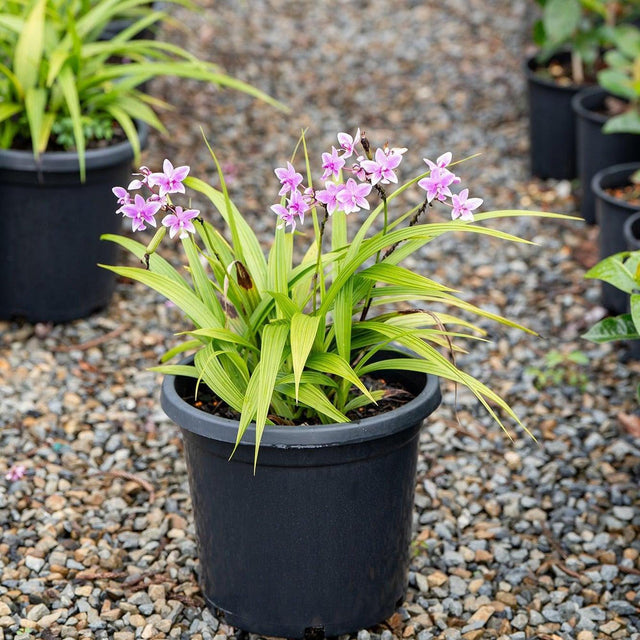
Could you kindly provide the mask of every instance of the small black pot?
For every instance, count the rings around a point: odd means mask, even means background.
[[[624,229],[626,222],[633,213],[637,211],[637,207],[629,204],[622,200],[612,197],[605,189],[621,187],[629,184],[629,178],[636,170],[640,169],[640,162],[609,167],[598,172],[593,178],[591,188],[595,198],[596,220],[600,227],[599,238],[599,244],[600,260],[613,254],[628,250]],[[610,312],[616,315],[628,312],[628,294],[603,281],[601,299],[602,305]]]
[[[162,408],[182,429],[199,548],[202,586],[208,605],[224,613],[227,623],[265,636],[302,637],[308,629],[322,630],[325,636],[335,636],[374,625],[392,615],[406,591],[419,434],[422,422],[441,403],[438,378],[410,372],[385,372],[385,379],[394,380],[419,395],[395,411],[351,423],[292,427],[267,427],[262,438],[256,475],[253,471],[255,432],[252,424],[230,460],[239,423],[199,411],[181,398],[193,391],[195,380],[167,375],[162,386]]]
[[[563,86],[537,73],[541,66],[534,55],[525,62],[525,70],[528,91],[529,119],[530,161],[532,175],[542,178],[571,179],[576,178],[576,149],[575,116],[570,100],[583,88],[578,85]],[[569,59],[570,53],[562,53],[552,59],[561,63]]]
[[[100,234],[120,232],[122,218],[115,213],[117,202],[111,190],[114,185],[126,186],[130,180],[133,149],[127,141],[105,148],[87,150],[86,155],[86,181],[81,183],[77,152],[51,152],[42,154],[37,164],[30,151],[0,150],[0,319],[21,319],[33,322],[63,322],[86,316],[108,304],[115,286],[114,274],[98,267],[96,263],[113,264],[117,261],[118,247],[113,243],[100,241]],[[141,144],[145,142],[148,128],[140,127]]]
[[[608,118],[603,112],[608,93],[600,87],[581,90],[572,100],[572,105],[577,115],[577,163],[578,173],[581,183],[581,214],[587,223],[596,224],[595,197],[591,188],[593,176],[600,170],[610,166],[640,160],[640,136],[632,134],[604,134],[602,128]]]

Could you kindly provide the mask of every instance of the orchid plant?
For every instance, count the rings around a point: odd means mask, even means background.
[[[266,257],[255,234],[231,200],[215,154],[221,186],[220,191],[189,175],[191,169],[165,160],[160,173],[142,166],[128,187],[114,187],[120,213],[130,220],[134,233],[156,228],[154,238],[146,245],[124,236],[104,236],[128,249],[144,263],[142,267],[105,266],[116,273],[148,285],[177,305],[193,326],[184,325],[184,341],[166,354],[156,372],[194,377],[239,414],[238,443],[252,420],[256,422],[256,459],[262,433],[266,426],[347,422],[364,406],[382,400],[386,391],[367,387],[367,377],[382,377],[385,370],[398,369],[434,374],[468,387],[503,428],[499,411],[521,424],[509,405],[494,391],[456,366],[454,355],[465,350],[454,342],[457,338],[482,339],[486,332],[467,320],[430,308],[436,302],[527,331],[525,327],[458,298],[452,289],[401,265],[402,261],[442,234],[462,231],[507,240],[527,242],[508,233],[476,224],[491,219],[520,215],[561,216],[540,212],[504,211],[476,213],[482,202],[462,186],[450,153],[441,154],[435,162],[425,158],[426,171],[400,185],[397,173],[407,149],[384,146],[373,150],[365,133],[338,133],[338,145],[322,155],[322,174],[317,185],[313,181],[305,139],[301,138],[307,178],[295,168],[295,157],[274,172],[280,184],[279,199],[271,208],[276,220],[274,241]],[[181,241],[188,264],[184,275],[156,253],[166,234]],[[182,196],[188,199],[187,189],[205,195],[219,213],[214,223],[205,220],[200,211],[177,203]],[[419,203],[391,219],[390,212],[401,194],[423,193]],[[193,364],[167,364],[168,359],[195,350]],[[434,204],[446,209],[451,220],[431,219]],[[377,361],[373,357],[380,349],[396,351],[399,357]],[[302,257],[294,263],[294,241],[308,243]],[[223,220],[229,231],[227,238],[220,229]],[[402,309],[388,310],[401,303]]]

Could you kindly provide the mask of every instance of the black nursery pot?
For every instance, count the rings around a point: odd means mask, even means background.
[[[602,128],[608,118],[604,113],[605,99],[609,94],[599,87],[581,90],[571,101],[576,114],[577,152],[577,167],[581,185],[581,214],[587,223],[592,224],[596,223],[595,197],[591,186],[594,175],[599,171],[609,166],[640,160],[640,136],[632,134],[604,134]]]
[[[640,168],[640,162],[636,162],[609,167],[597,173],[592,180],[591,187],[595,197],[596,219],[600,227],[599,238],[599,245],[600,259],[629,249],[625,233],[625,223],[637,210],[637,206],[629,204],[623,200],[614,197],[605,189],[624,187],[630,183],[629,179],[632,174]],[[628,295],[609,284],[602,282],[601,304],[610,312],[617,315],[628,312]]]
[[[525,62],[525,72],[527,80],[529,115],[530,164],[532,175],[540,178],[571,179],[576,178],[576,149],[575,116],[571,103],[572,99],[582,88],[578,85],[560,85],[549,78],[542,76],[538,72],[541,66],[534,55]],[[553,58],[562,64],[569,59],[570,53],[564,53]]]
[[[228,624],[266,636],[301,637],[309,630],[321,631],[330,637],[371,626],[390,616],[406,593],[419,433],[423,421],[440,403],[439,379],[412,372],[385,372],[385,379],[396,381],[419,395],[408,403],[392,412],[346,424],[291,427],[267,427],[262,437],[257,472],[253,472],[255,431],[252,424],[230,461],[238,422],[213,416],[191,406],[181,398],[193,391],[195,380],[167,375],[162,386],[162,408],[182,429],[200,557],[202,587],[209,606],[223,613]]]
[[[635,251],[640,250],[640,211],[637,211],[625,219],[624,228],[624,235],[626,246],[629,251]]]
[[[77,153],[70,152],[53,152],[42,154],[37,164],[30,151],[0,150],[0,319],[22,319],[33,322],[63,322],[86,316],[108,304],[115,286],[114,274],[98,267],[96,263],[113,264],[117,261],[117,244],[99,241],[102,233],[119,233],[122,218],[115,213],[117,204],[111,190],[113,186],[129,184],[133,149],[127,141],[104,148],[87,150],[86,155],[86,181],[81,183]],[[141,142],[146,141],[147,127],[140,127]]]

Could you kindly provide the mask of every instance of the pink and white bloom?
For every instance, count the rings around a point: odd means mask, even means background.
[[[17,481],[23,478],[26,472],[26,467],[23,465],[13,465],[5,475],[5,479],[12,482]]]
[[[281,204],[275,204],[270,207],[283,223],[277,226],[280,228],[283,226],[290,225],[292,232],[296,226],[295,214]]]
[[[332,215],[340,206],[337,197],[343,187],[343,185],[332,182],[326,182],[324,190],[317,191],[315,195],[317,201],[325,205],[327,209],[327,214]]]
[[[162,220],[162,225],[163,225],[169,228],[169,234],[172,239],[178,232],[180,238],[184,238],[188,237],[188,233],[195,233],[195,228],[192,221],[195,218],[200,214],[199,210],[193,210],[189,209],[185,210],[180,206],[176,206],[174,213],[165,216]]]
[[[290,199],[288,201],[288,207],[289,211],[298,216],[301,224],[304,222],[304,216],[305,212],[309,210],[309,205],[302,194],[297,190],[292,192]]]
[[[322,168],[325,169],[321,179],[326,180],[331,177],[335,178],[339,178],[340,172],[345,164],[344,158],[338,155],[338,150],[333,146],[330,154],[326,152],[322,154]]]
[[[287,168],[276,168],[275,173],[281,183],[282,187],[278,195],[282,196],[286,195],[289,191],[294,192],[302,182],[303,178],[301,174],[296,172],[294,166],[289,162],[287,162]]]
[[[428,159],[423,158],[424,162],[428,165],[430,169],[438,168],[442,169],[446,167],[451,163],[452,159],[452,152],[446,152],[438,157],[435,163]]]
[[[287,201],[287,207],[280,204],[271,205],[271,209],[275,212],[285,225],[290,225],[292,232],[295,228],[297,223],[296,217],[302,224],[304,221],[304,215],[309,208],[306,196],[295,190]]]
[[[354,179],[350,178],[343,186],[343,187],[337,195],[337,200],[344,212],[347,214],[358,211],[362,208],[369,209],[369,204],[365,198],[371,192],[372,186],[368,183],[364,183],[358,184]]]
[[[354,175],[362,182],[367,181],[367,174],[365,170],[362,166],[362,163],[366,160],[365,156],[358,156],[357,161],[353,164],[351,169]]]
[[[163,172],[152,173],[147,177],[147,182],[150,187],[159,186],[159,194],[161,197],[172,193],[185,193],[185,188],[182,181],[187,177],[190,170],[189,166],[182,166],[174,168],[171,162],[166,158],[163,163]]]
[[[131,181],[128,186],[128,190],[137,190],[139,189],[148,182],[148,177],[150,176],[151,172],[149,168],[145,166],[140,166],[138,174],[132,174],[135,175],[139,175],[142,179],[137,178]]]
[[[430,202],[435,199],[443,201],[452,195],[449,186],[455,182],[457,177],[453,173],[446,169],[438,167],[434,165],[431,169],[430,175],[420,180],[418,184],[421,188],[425,189],[427,193],[427,201]]]
[[[478,208],[482,204],[483,200],[479,198],[468,198],[469,189],[462,189],[459,194],[454,194],[452,197],[452,219],[457,219],[459,218],[466,221],[473,221],[474,217],[472,211]]]
[[[383,149],[378,148],[375,153],[375,159],[371,161],[369,160],[362,160],[361,165],[370,180],[373,186],[379,182],[383,184],[389,184],[390,182],[397,183],[397,177],[394,170],[398,167],[402,159],[402,155],[390,152],[386,154]]]
[[[122,187],[117,186],[112,188],[112,192],[117,198],[118,204],[122,205],[131,204],[131,196],[127,190]],[[116,209],[116,213],[122,212],[122,208]]]
[[[337,136],[338,142],[339,142],[344,153],[342,157],[346,159],[350,157],[355,153],[355,147],[361,136],[359,127],[358,127],[355,137],[343,132],[338,133]]]
[[[146,230],[146,224],[156,227],[155,215],[162,206],[160,201],[145,200],[141,195],[136,194],[133,203],[124,205],[121,208],[122,213],[126,216],[132,219],[132,231]]]

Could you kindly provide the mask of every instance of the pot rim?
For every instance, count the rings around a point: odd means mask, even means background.
[[[640,247],[640,235],[633,234],[633,228],[636,222],[640,221],[640,210],[637,210],[633,213],[625,220],[623,230],[625,238],[628,243],[632,242]],[[637,250],[635,249],[629,249],[632,250]]]
[[[575,113],[581,117],[596,123],[602,125],[608,121],[609,117],[591,110],[584,106],[583,101],[591,97],[601,96],[604,103],[604,98],[612,95],[600,86],[592,86],[580,90],[571,100],[572,107]]]
[[[51,151],[40,154],[40,158],[36,161],[31,150],[0,149],[0,169],[29,172],[75,173],[79,172],[79,157],[77,151]],[[85,150],[85,165],[87,171],[107,167],[134,158],[133,149],[128,139],[121,142],[102,148]],[[136,122],[141,148],[146,145],[149,130],[149,126],[143,122]]]
[[[593,85],[587,84],[576,84],[572,83],[568,85],[562,85],[558,84],[552,80],[542,77],[536,74],[536,70],[546,66],[542,63],[538,63],[536,59],[537,54],[533,54],[525,59],[523,66],[524,71],[527,78],[530,82],[546,87],[555,89],[562,92],[574,94],[584,88],[589,88]],[[566,57],[570,55],[570,51],[560,51],[552,56],[550,59]]]
[[[636,206],[626,203],[626,201],[613,197],[602,188],[601,183],[602,179],[616,173],[631,175],[635,171],[640,169],[640,161],[633,162],[612,165],[597,172],[593,177],[591,181],[591,189],[596,196],[610,204],[618,206],[625,206],[634,211],[636,210]]]
[[[281,426],[266,426],[260,441],[260,448],[312,448],[338,446],[378,439],[401,431],[420,422],[434,411],[439,406],[441,399],[439,378],[431,374],[420,374],[426,377],[425,385],[421,392],[408,402],[401,406],[387,412],[347,423],[336,423],[316,425]],[[161,398],[161,405],[167,416],[182,428],[192,433],[208,438],[227,443],[235,444],[238,430],[238,421],[214,415],[193,407],[176,392],[175,381],[182,376],[166,375],[162,383]],[[255,423],[251,422],[241,440],[242,445],[255,446]]]

